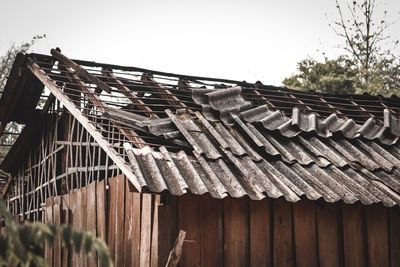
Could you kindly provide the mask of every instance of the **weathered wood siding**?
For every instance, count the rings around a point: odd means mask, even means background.
[[[252,201],[247,198],[238,199],[228,198],[221,200],[214,199],[207,195],[202,196],[186,195],[178,197],[131,193],[125,178],[121,176],[109,180],[108,190],[104,181],[92,183],[84,189],[74,190],[71,194],[49,200],[45,209],[45,221],[68,222],[79,228],[93,232],[107,241],[111,254],[116,266],[165,266],[169,254],[180,229],[187,232],[179,266],[365,266],[400,266],[400,215],[396,209],[389,209],[379,205],[370,206],[335,204],[305,200],[295,203],[289,203],[282,199],[265,199],[261,201]],[[76,255],[71,255],[57,245],[53,248],[46,248],[46,256],[54,266],[91,266],[97,266],[96,260]]]
[[[180,266],[333,266],[399,266],[400,254],[400,214],[398,209],[389,209],[380,205],[364,206],[359,204],[347,205],[340,203],[331,204],[323,202],[304,200],[294,203],[289,203],[282,199],[265,199],[261,201],[252,201],[246,198],[240,199],[227,198],[223,200],[212,199],[208,196],[199,196],[187,195],[182,197],[174,198],[169,203],[159,208],[170,212],[170,217],[164,215],[163,223],[172,227],[166,235],[161,237],[164,241],[169,240],[165,247],[171,246],[173,239],[168,237],[179,229],[187,231],[186,241],[184,245]],[[166,256],[159,254],[160,259]]]

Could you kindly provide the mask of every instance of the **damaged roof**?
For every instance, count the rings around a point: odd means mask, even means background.
[[[70,59],[56,50],[52,50],[52,56],[34,54],[24,55],[24,68],[50,90],[51,94],[63,104],[80,122],[109,155],[137,189],[158,193],[167,192],[174,195],[207,193],[216,198],[247,196],[254,200],[283,197],[288,201],[294,202],[304,197],[312,200],[323,199],[328,202],[343,201],[348,204],[358,202],[365,204],[382,203],[386,206],[400,205],[400,101],[396,96],[385,98],[380,96],[324,94],[298,91],[286,88],[266,86],[259,82],[254,84],[237,81],[180,75],[130,67],[110,65]],[[0,111],[0,118],[12,119],[13,115],[4,109]],[[12,171],[12,163],[5,161],[1,167],[7,171]],[[117,136],[108,134],[111,128],[117,131]],[[22,120],[24,116],[19,115],[14,118]],[[21,99],[9,103],[25,101]]]

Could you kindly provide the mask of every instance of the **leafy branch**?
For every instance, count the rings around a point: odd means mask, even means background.
[[[106,244],[100,239],[89,233],[75,230],[69,225],[44,224],[39,222],[19,224],[15,221],[7,210],[2,200],[0,200],[0,214],[3,218],[6,226],[5,231],[0,234],[0,266],[31,266],[32,264],[36,266],[49,266],[42,254],[45,244],[52,246],[58,238],[64,247],[69,248],[69,252],[74,248],[75,252],[93,256],[97,254],[92,252],[96,250],[101,266],[108,267],[113,266]]]

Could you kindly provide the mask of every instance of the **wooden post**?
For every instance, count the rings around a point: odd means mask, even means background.
[[[186,232],[182,230],[180,230],[179,234],[176,240],[173,248],[171,251],[167,262],[166,267],[173,267],[178,266],[183,247],[184,239],[185,241]]]

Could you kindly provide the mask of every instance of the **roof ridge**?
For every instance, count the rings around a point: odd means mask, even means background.
[[[264,84],[260,81],[257,81],[253,83],[248,82],[244,80],[241,81],[239,80],[211,77],[207,77],[194,75],[187,75],[178,73],[174,73],[139,67],[105,63],[88,60],[76,59],[70,59],[80,65],[88,67],[101,67],[127,71],[135,71],[156,74],[156,75],[167,76],[192,80],[199,80],[226,83],[249,86],[255,86],[272,88],[275,90],[280,90],[293,93],[309,95],[330,96],[341,96],[345,95],[352,96],[360,96],[360,94],[352,94],[350,93],[346,94],[324,93],[316,92],[311,90],[303,91],[297,90],[292,87],[283,86],[279,86]],[[400,97],[394,94],[390,96],[376,95],[372,95],[368,93],[361,94],[365,96],[388,98],[398,98]],[[28,53],[27,56],[50,57],[51,59],[51,56],[47,54],[37,53]]]

